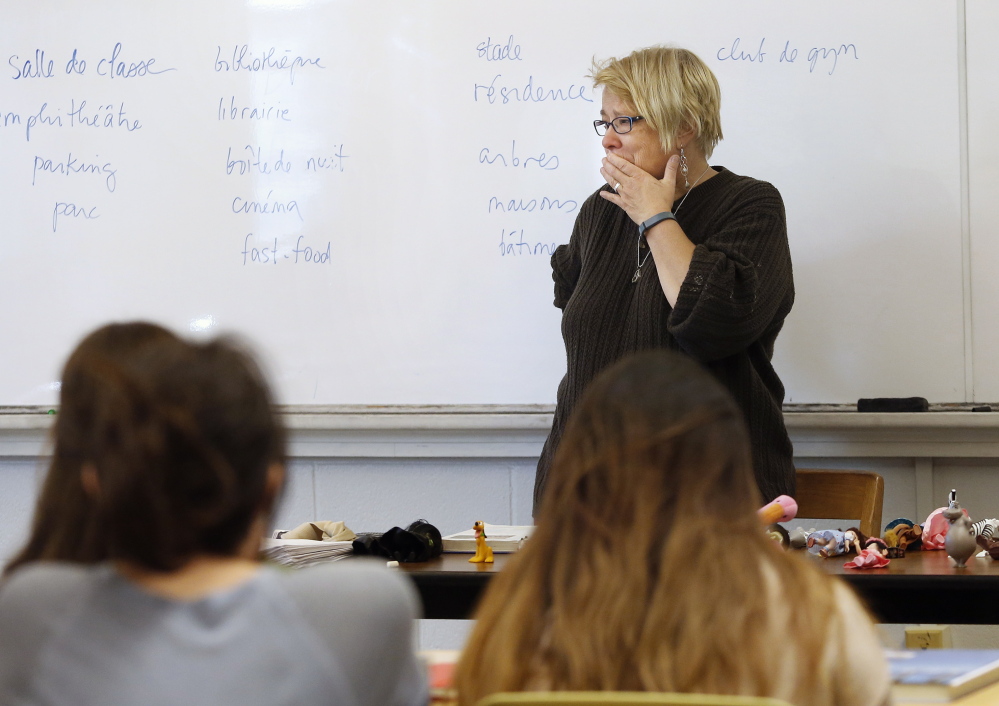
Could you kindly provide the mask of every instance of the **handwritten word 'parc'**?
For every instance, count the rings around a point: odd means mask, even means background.
[[[478,160],[480,164],[496,165],[504,167],[527,168],[533,166],[550,171],[559,168],[559,160],[556,154],[549,156],[543,152],[537,156],[520,158],[517,154],[515,140],[513,140],[508,155],[501,152],[493,152],[488,148],[481,148]]]
[[[238,196],[233,199],[231,207],[233,213],[238,213],[269,215],[273,215],[289,213],[295,213],[300,220],[304,221],[297,200],[280,201],[271,199],[273,191],[269,191],[264,201],[244,199]]]
[[[276,47],[271,47],[258,53],[251,52],[248,45],[235,45],[230,55],[227,51],[224,60],[222,56],[222,47],[218,46],[214,68],[215,72],[232,72],[245,71],[250,72],[273,71],[285,71],[292,86],[295,81],[295,74],[296,70],[312,67],[325,70],[320,57],[304,57],[291,54],[291,50],[285,49],[281,55]]]
[[[823,47],[815,46],[809,49],[805,56],[809,69],[809,73],[813,73],[822,61],[822,68],[828,67],[827,75],[832,75],[836,69],[840,57],[858,59],[856,45],[847,43],[831,47]],[[763,64],[767,54],[764,50],[766,38],[761,39],[758,46],[754,45],[755,49],[746,50],[741,46],[742,38],[736,37],[730,46],[720,48],[716,53],[716,58],[720,61],[748,62],[754,64]],[[793,64],[799,56],[799,50],[787,41],[777,59],[778,64]]]
[[[579,100],[593,103],[593,99],[587,96],[587,86],[571,84],[566,88],[547,89],[540,85],[535,86],[533,76],[529,76],[527,82],[522,86],[497,85],[497,82],[503,75],[497,73],[489,84],[474,84],[474,99],[477,103],[481,99],[492,105],[498,101],[502,104],[513,102],[565,102]]]
[[[71,151],[65,160],[56,160],[38,155],[34,157],[32,181],[32,186],[36,185],[36,179],[39,173],[61,174],[67,176],[80,174],[104,177],[105,186],[109,192],[114,192],[116,187],[116,178],[117,170],[113,167],[111,162],[100,163],[83,161],[73,156]]]
[[[476,47],[479,58],[483,58],[489,61],[499,61],[503,60],[520,61],[521,46],[514,43],[514,36],[511,34],[505,44],[492,43],[490,36]]]
[[[101,217],[95,206],[84,206],[66,202],[56,202],[53,210],[52,221],[52,228],[53,232],[57,232],[59,218],[60,216],[78,219],[91,220]]]

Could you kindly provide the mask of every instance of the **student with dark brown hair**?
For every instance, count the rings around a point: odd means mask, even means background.
[[[20,566],[0,588],[0,703],[97,705],[138,704],[355,704],[359,706],[413,706],[426,703],[426,686],[413,654],[412,629],[417,607],[413,589],[399,576],[365,561],[293,572],[263,566],[257,561],[259,545],[284,481],[284,433],[273,411],[270,392],[251,355],[229,341],[192,344],[171,338],[143,348],[123,366],[97,361],[87,370],[94,382],[80,398],[66,399],[76,388],[64,387],[62,407],[79,406],[89,431],[76,448],[82,488],[92,512],[96,552],[108,560],[90,566],[42,561]]]
[[[471,706],[490,693],[531,690],[578,691],[651,691],[763,696],[783,699],[797,706],[873,706],[888,702],[890,685],[883,652],[873,624],[850,588],[789,553],[765,536],[756,512],[762,501],[753,474],[749,437],[740,409],[719,382],[687,356],[658,350],[623,359],[596,377],[573,412],[554,460],[537,527],[524,547],[491,583],[476,614],[477,622],[463,653],[455,678],[462,706]]]

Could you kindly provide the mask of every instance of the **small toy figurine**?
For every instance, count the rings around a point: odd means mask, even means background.
[[[910,520],[903,518],[899,518],[886,525],[884,536],[889,558],[903,558],[908,549],[916,550],[921,548],[921,543],[923,528]]]
[[[820,530],[809,534],[807,541],[808,551],[823,557],[828,557],[835,556],[846,553],[845,536],[843,532],[829,529],[831,530]]]
[[[790,542],[789,532],[784,527],[779,524],[774,523],[767,527],[766,532],[767,537],[776,542],[785,550],[789,548]]]
[[[789,532],[789,542],[791,547],[795,549],[802,549],[809,545],[807,545],[808,536],[817,530],[813,528],[806,530],[800,526]]]
[[[977,546],[975,535],[970,519],[956,500],[956,490],[952,489],[949,498],[949,504],[942,514],[951,524],[945,538],[945,546],[947,553],[955,562],[957,568],[966,568],[966,561],[975,553]]]
[[[857,527],[852,527],[844,532],[844,545],[845,549],[844,553],[848,554],[854,552],[861,555],[861,544],[866,542],[866,538]]]
[[[484,528],[484,523],[481,521],[477,521],[473,524],[473,528],[475,535],[476,547],[476,551],[472,558],[468,559],[470,563],[494,563],[493,550],[487,545],[486,540],[487,539]]]

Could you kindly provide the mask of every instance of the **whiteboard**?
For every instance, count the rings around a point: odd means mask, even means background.
[[[41,0],[7,10],[0,34],[4,71],[0,76],[0,330],[0,405],[51,404],[56,398],[59,365],[80,335],[109,320],[144,318],[199,336],[238,331],[259,347],[282,402],[293,404],[512,404],[553,402],[565,362],[551,280],[549,253],[568,238],[579,204],[602,183],[597,169],[603,152],[591,126],[600,102],[586,77],[591,61],[657,43],[678,43],[700,54],[717,74],[723,90],[723,140],[710,163],[773,182],[785,197],[798,301],[777,343],[775,362],[792,402],[853,402],[860,396],[923,395],[935,402],[967,399],[961,160],[960,5],[934,0],[810,4],[786,1],[637,2],[623,12],[590,0],[529,2],[236,0],[155,2]]]

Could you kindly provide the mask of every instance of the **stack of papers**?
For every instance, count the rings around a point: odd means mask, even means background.
[[[353,553],[353,543],[349,541],[329,541],[294,539],[274,539],[268,538],[263,540],[262,553],[266,559],[285,566],[300,568],[337,560],[349,556]]]
[[[520,526],[498,525],[485,523],[486,544],[496,552],[503,553],[514,552],[520,549],[533,531],[534,526]],[[469,529],[461,532],[442,537],[443,552],[466,553],[474,553],[476,550],[475,529]]]

